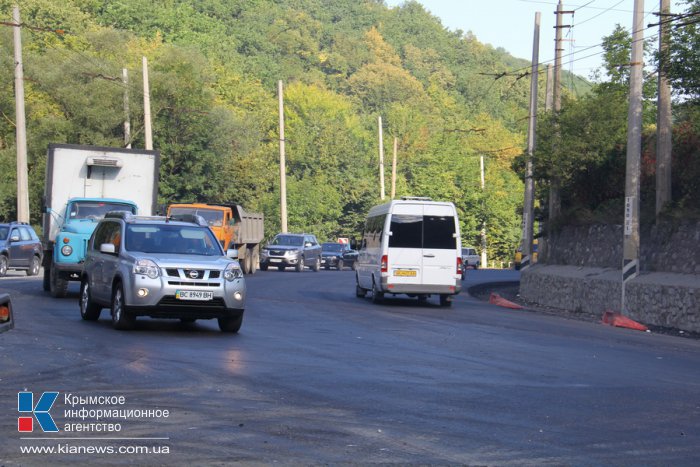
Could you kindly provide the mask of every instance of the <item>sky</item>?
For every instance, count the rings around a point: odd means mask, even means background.
[[[557,0],[418,0],[428,11],[439,18],[444,26],[451,30],[471,31],[480,42],[503,48],[515,57],[532,60],[533,39],[535,15],[538,10],[541,14],[539,63],[553,63]],[[563,0],[563,10],[575,13],[563,15],[563,24],[574,26],[569,29],[563,29],[563,39],[562,68],[589,79],[593,70],[602,66],[602,50],[599,46],[604,36],[609,35],[618,23],[631,32],[633,21],[634,0]],[[659,10],[659,0],[644,0],[644,25],[658,22],[658,17],[652,13]],[[389,7],[401,5],[405,0],[385,0]],[[677,1],[672,0],[671,12],[679,12],[685,9],[676,5]],[[654,36],[659,28],[654,27],[645,31],[645,37]]]

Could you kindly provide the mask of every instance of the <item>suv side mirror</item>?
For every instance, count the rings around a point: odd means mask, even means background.
[[[309,248],[313,246],[311,242],[306,242],[304,245],[305,248]]]
[[[114,244],[110,243],[105,243],[101,244],[99,249],[101,253],[111,254],[115,254],[116,252],[116,248]]]
[[[15,234],[10,237],[10,242],[18,242],[20,241],[20,237],[19,234]]]
[[[239,251],[236,249],[229,249],[226,251],[226,255],[228,258],[237,259],[238,259],[239,255]]]

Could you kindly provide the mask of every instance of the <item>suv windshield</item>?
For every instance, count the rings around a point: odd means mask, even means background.
[[[287,246],[303,246],[304,242],[302,236],[290,235],[277,235],[273,240],[270,245]]]
[[[87,219],[98,220],[103,218],[107,212],[114,211],[126,211],[135,214],[133,205],[109,202],[93,202],[83,201],[81,202],[76,202],[71,204],[69,215],[70,219]]]
[[[323,244],[322,245],[322,251],[327,252],[341,252],[345,249],[343,244],[335,243],[325,243]]]
[[[166,253],[213,256],[224,256],[220,244],[208,228],[195,226],[164,224],[139,224],[135,225],[127,225],[125,241],[126,250],[147,253]]]

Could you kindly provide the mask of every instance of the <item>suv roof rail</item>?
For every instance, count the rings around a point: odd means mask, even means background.
[[[202,216],[194,214],[188,213],[183,214],[175,214],[170,216],[166,218],[166,221],[173,221],[188,222],[196,224],[202,226],[208,226],[207,222]]]
[[[131,212],[122,210],[113,210],[115,211],[110,211],[105,214],[104,218],[115,218],[127,220],[134,216]]]
[[[422,197],[406,196],[402,196],[401,199],[404,200],[423,201],[432,201],[432,198],[428,197]]]

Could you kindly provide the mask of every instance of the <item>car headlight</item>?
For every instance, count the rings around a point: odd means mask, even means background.
[[[154,261],[147,259],[141,259],[136,261],[135,265],[133,270],[134,274],[138,274],[145,275],[150,278],[154,279],[160,276],[160,269]]]
[[[232,262],[227,265],[224,271],[224,278],[228,281],[233,281],[234,279],[243,278],[243,273],[240,266],[238,262]]]
[[[61,253],[65,256],[69,256],[72,254],[73,250],[73,249],[70,245],[66,245],[61,248]]]
[[[292,257],[300,255],[298,250],[289,250],[285,252],[285,256]]]

